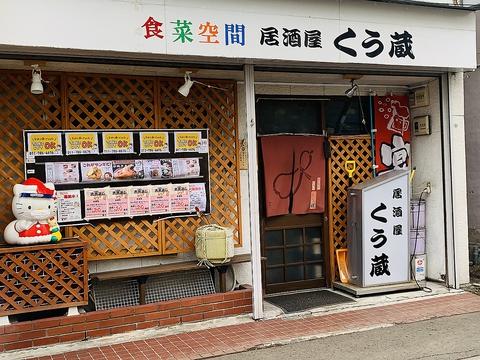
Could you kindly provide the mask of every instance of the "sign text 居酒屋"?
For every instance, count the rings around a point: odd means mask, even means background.
[[[258,33],[259,37],[258,44],[264,47],[281,47],[293,49],[298,48],[322,49],[322,30],[315,28],[306,28],[265,26],[258,28],[248,29],[244,23],[227,23],[217,24],[210,21],[195,23],[187,19],[180,19],[170,22],[171,33],[167,32],[165,24],[150,15],[141,26],[144,30],[144,39],[151,41],[151,39],[158,41],[166,40],[187,45],[195,42],[199,44],[222,46],[246,46],[246,31],[253,31]],[[363,51],[366,56],[373,59],[387,51],[390,58],[406,58],[415,59],[414,50],[414,36],[406,30],[400,29],[390,34],[388,43],[382,40],[381,33],[375,29],[364,29],[364,34],[355,32],[352,28],[347,27],[344,32],[339,33],[333,40],[334,47],[339,51],[353,58],[357,57],[359,51]],[[357,38],[361,39],[361,47],[356,47],[350,40]]]

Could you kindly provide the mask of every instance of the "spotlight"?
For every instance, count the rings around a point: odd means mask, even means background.
[[[39,65],[35,64],[36,65],[32,65],[32,76],[31,93],[36,95],[43,94],[44,89],[43,88],[41,73],[41,71],[39,67]]]
[[[187,97],[190,91],[190,90],[194,83],[191,79],[190,76],[191,72],[190,71],[186,71],[184,76],[185,82],[178,90],[179,93],[185,97]]]
[[[227,89],[207,84],[204,83],[196,80],[192,80],[190,76],[192,72],[190,71],[186,71],[184,77],[185,82],[178,90],[179,93],[185,97],[189,95],[190,90],[194,83],[210,88],[226,91],[227,91]]]
[[[351,80],[351,85],[350,89],[349,89],[345,91],[345,95],[350,98],[354,96],[358,89],[358,85],[353,81],[355,80]]]

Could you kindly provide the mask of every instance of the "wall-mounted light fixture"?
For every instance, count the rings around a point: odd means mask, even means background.
[[[32,70],[32,76],[31,93],[36,95],[43,94],[44,91],[42,82],[44,82],[41,75],[41,70],[38,64],[33,64],[35,65],[31,65],[33,69]]]
[[[359,88],[358,86],[352,78],[351,83],[351,87],[345,91],[345,95],[350,98],[353,97],[358,90]]]
[[[189,95],[190,90],[194,83],[199,84],[206,87],[220,90],[227,91],[227,89],[207,84],[204,83],[196,80],[192,80],[190,76],[192,72],[190,71],[186,71],[184,76],[185,82],[178,90],[179,93],[185,97]]]

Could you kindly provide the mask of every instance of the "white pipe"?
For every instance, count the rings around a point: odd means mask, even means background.
[[[257,320],[264,317],[261,265],[260,232],[259,212],[258,175],[257,148],[255,108],[254,69],[253,65],[245,65],[244,68],[246,100],[247,136],[248,160],[249,211],[250,221],[251,260],[252,268],[253,306],[253,318]]]

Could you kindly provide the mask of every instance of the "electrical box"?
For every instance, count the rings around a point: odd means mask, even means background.
[[[349,282],[360,287],[393,284],[410,281],[409,222],[409,197],[409,170],[396,170],[353,186],[348,190],[347,213],[348,270],[350,277]]]
[[[427,255],[424,254],[420,255],[416,255],[412,257],[412,270],[415,278],[417,282],[425,281],[426,279],[426,256]]]
[[[424,135],[429,135],[431,134],[430,125],[430,118],[429,114],[424,116],[414,117],[413,122],[413,132],[415,136]]]

